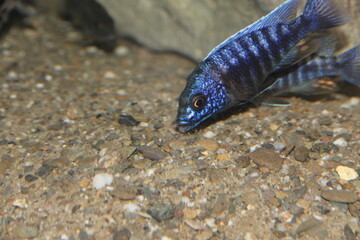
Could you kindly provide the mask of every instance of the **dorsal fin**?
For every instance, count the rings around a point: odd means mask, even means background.
[[[213,53],[224,46],[224,44],[237,38],[238,37],[260,29],[270,25],[282,22],[285,23],[290,21],[296,17],[298,9],[302,1],[303,0],[288,0],[280,6],[265,16],[249,26],[241,30],[225,40],[225,41],[220,44],[211,51],[204,60],[208,58]]]

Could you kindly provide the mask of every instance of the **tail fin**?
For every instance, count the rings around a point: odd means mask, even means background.
[[[357,46],[338,56],[338,60],[341,66],[341,76],[348,82],[360,87],[360,45]]]
[[[350,20],[350,17],[336,4],[335,0],[308,0],[305,6],[305,8],[302,16],[308,18],[311,22],[311,31],[318,31],[325,30],[331,28],[340,26],[346,23]]]

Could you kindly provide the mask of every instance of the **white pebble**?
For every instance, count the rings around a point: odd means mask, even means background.
[[[112,71],[111,70],[107,70],[104,74],[104,78],[109,79],[115,79],[116,78],[116,74]]]
[[[212,138],[216,136],[216,134],[215,133],[211,131],[207,131],[204,135],[205,138]]]
[[[37,83],[36,86],[36,88],[41,89],[43,89],[44,88],[44,84],[42,83]]]
[[[279,142],[275,142],[274,145],[275,150],[279,151],[279,152],[283,151],[286,147],[283,143]]]
[[[105,173],[98,173],[100,174],[96,174],[93,179],[93,186],[98,190],[104,187],[112,184],[113,180],[113,176],[111,174]]]
[[[348,181],[357,179],[359,177],[357,172],[353,169],[349,167],[345,166],[338,166],[336,169],[336,170],[339,175],[340,179],[342,179]]]
[[[356,97],[352,97],[349,101],[341,105],[341,108],[349,108],[353,107],[357,105],[359,105],[360,101],[360,98]]]
[[[118,46],[115,50],[115,55],[120,57],[124,57],[124,56],[128,55],[129,51],[127,47],[123,46]]]
[[[335,145],[339,147],[347,147],[348,145],[347,141],[343,138],[340,138],[336,140],[332,143]]]
[[[140,210],[140,207],[137,205],[133,203],[127,203],[129,204],[125,204],[123,207],[124,210],[130,212],[136,212]]]

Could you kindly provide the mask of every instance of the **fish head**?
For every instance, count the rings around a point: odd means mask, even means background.
[[[230,98],[227,96],[226,87],[219,79],[209,74],[202,74],[195,71],[189,76],[187,84],[180,96],[179,101],[179,105],[177,118],[178,130],[181,132],[187,132],[198,126],[202,122],[217,113],[225,109],[230,103]]]

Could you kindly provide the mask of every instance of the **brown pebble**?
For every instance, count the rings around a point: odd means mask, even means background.
[[[348,205],[349,207],[349,211],[352,216],[359,218],[360,216],[360,202],[356,202]]]
[[[115,190],[114,189],[111,193],[112,196],[121,200],[131,200],[135,199],[137,190],[133,188],[131,188],[127,186],[122,185],[118,185]]]
[[[271,150],[267,148],[260,148],[249,154],[250,159],[259,167],[268,167],[269,169],[278,171],[282,168],[283,160],[279,155],[272,150]]]
[[[209,139],[204,138],[204,139],[199,140],[197,143],[198,145],[211,152],[216,152],[218,150],[219,146],[217,142],[215,140]]]
[[[358,197],[356,193],[348,191],[340,190],[323,190],[321,193],[321,197],[325,199],[326,200],[333,202],[346,203],[353,203],[357,201],[358,201]]]
[[[295,149],[294,154],[294,156],[297,161],[304,162],[308,159],[309,155],[309,151],[306,147],[302,146],[300,147]]]
[[[250,157],[248,156],[241,156],[237,159],[235,159],[235,161],[241,168],[245,168],[249,166],[250,164]]]
[[[151,160],[160,160],[166,157],[166,154],[161,150],[157,148],[154,148],[146,146],[140,146],[138,149],[140,153],[142,153],[144,157],[149,158]]]

